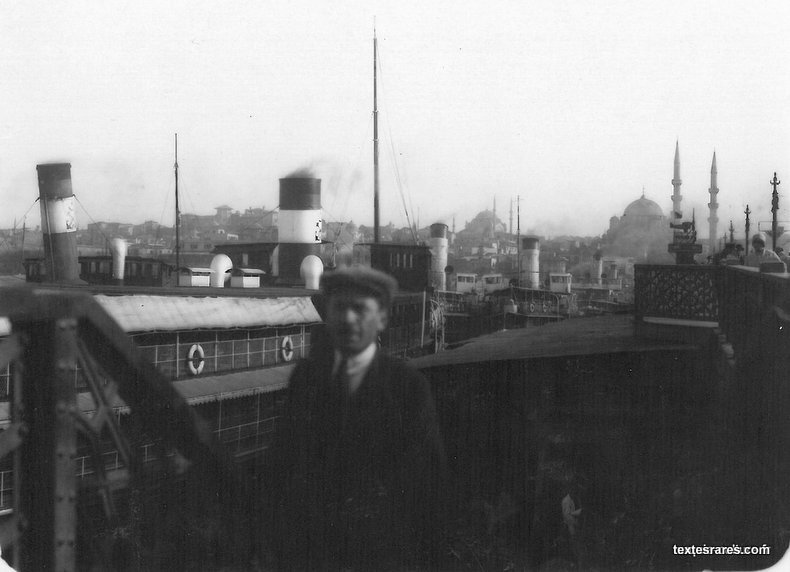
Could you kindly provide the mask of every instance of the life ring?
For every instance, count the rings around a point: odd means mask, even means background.
[[[198,375],[203,371],[205,363],[203,348],[198,344],[193,344],[188,353],[187,364],[192,375]]]
[[[529,311],[531,312],[535,312],[535,305],[532,301],[529,306]]]
[[[287,362],[292,361],[294,354],[293,342],[290,336],[286,336],[282,339],[280,351],[280,354],[283,360]]]

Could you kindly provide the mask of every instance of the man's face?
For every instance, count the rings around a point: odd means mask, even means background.
[[[758,254],[762,253],[765,248],[765,244],[761,241],[757,240],[753,241],[752,245],[754,249]]]
[[[327,307],[327,325],[334,347],[345,355],[354,355],[362,351],[375,341],[380,333],[385,329],[387,322],[387,311],[381,307],[377,299],[363,294],[351,292],[336,292],[329,297]]]

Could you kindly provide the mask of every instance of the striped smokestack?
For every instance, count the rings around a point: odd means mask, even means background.
[[[56,282],[80,282],[76,235],[75,201],[72,186],[69,163],[37,164],[40,203],[47,281]]]
[[[447,237],[448,225],[441,223],[435,223],[430,226],[430,249],[432,257],[431,260],[431,283],[434,288],[438,290],[446,290],[446,278],[445,269],[447,265],[448,251],[448,241]]]
[[[321,209],[321,179],[309,177],[290,177],[280,179],[278,230],[278,255],[279,283],[296,285],[303,282],[300,272],[302,261],[309,255],[320,256],[322,220]]]

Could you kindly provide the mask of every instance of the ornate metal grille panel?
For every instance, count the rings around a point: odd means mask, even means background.
[[[719,321],[719,295],[720,267],[712,266],[652,265],[635,265],[635,312],[638,319],[646,317],[657,317],[701,321]]]

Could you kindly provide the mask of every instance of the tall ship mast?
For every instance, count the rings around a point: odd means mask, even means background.
[[[377,40],[374,26],[373,50],[374,80],[373,94],[374,98],[373,119],[374,129],[373,142],[374,164],[374,243],[379,243],[380,239],[379,234],[380,223],[379,218],[379,166],[378,161],[379,157],[378,142],[378,127],[377,118],[378,114],[377,105]]]
[[[178,180],[178,170],[177,153],[178,149],[177,144],[177,132],[175,135],[175,160],[174,164],[175,186],[175,235],[176,241],[175,245],[176,263],[176,272],[180,267],[180,216],[179,203]]]

